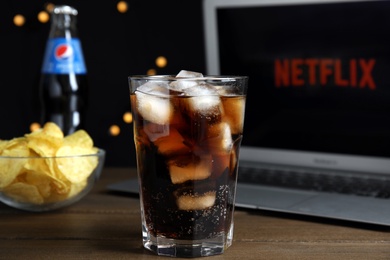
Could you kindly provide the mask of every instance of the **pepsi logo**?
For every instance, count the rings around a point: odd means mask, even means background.
[[[71,46],[67,44],[61,44],[56,47],[54,55],[57,60],[63,60],[68,59],[73,56],[73,50]]]

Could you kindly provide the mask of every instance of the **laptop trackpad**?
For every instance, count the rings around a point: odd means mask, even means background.
[[[293,206],[298,203],[302,202],[311,198],[318,195],[316,192],[304,191],[287,190],[274,187],[269,187],[257,185],[253,185],[241,183],[237,183],[237,188],[236,201],[235,205],[239,207],[252,208],[258,208],[267,209],[268,207],[271,209],[278,208],[282,209],[286,209]]]

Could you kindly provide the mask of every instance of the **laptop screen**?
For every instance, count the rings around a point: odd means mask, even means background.
[[[361,1],[311,4],[305,0],[305,4],[242,6],[219,6],[216,11],[216,40],[218,61],[213,69],[214,63],[208,63],[208,72],[227,75],[236,74],[249,76],[249,83],[244,131],[243,146],[270,148],[292,151],[323,152],[333,154],[359,155],[381,157],[390,157],[390,37],[388,33],[390,26],[390,1]]]

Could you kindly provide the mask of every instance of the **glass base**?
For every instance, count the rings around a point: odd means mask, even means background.
[[[221,254],[232,244],[233,225],[232,224],[228,234],[222,233],[212,238],[199,240],[184,240],[172,239],[158,236],[156,237],[144,232],[143,243],[145,248],[153,252],[158,255],[164,256],[189,258],[207,256],[211,256]]]

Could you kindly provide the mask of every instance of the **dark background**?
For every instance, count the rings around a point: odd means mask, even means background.
[[[39,110],[37,98],[38,83],[46,41],[49,33],[50,23],[40,23],[37,18],[38,13],[44,9],[47,3],[72,5],[79,11],[77,23],[87,68],[90,91],[90,103],[86,129],[93,138],[95,145],[107,151],[106,166],[135,166],[135,153],[133,139],[132,124],[125,123],[122,118],[123,114],[130,110],[128,76],[136,74],[145,74],[150,69],[155,69],[158,74],[175,74],[184,69],[205,73],[205,65],[202,16],[202,0],[128,0],[128,11],[124,13],[117,12],[117,0],[95,1],[90,0],[78,1],[33,1],[9,0],[3,1],[0,10],[0,38],[2,70],[0,85],[0,139],[10,139],[17,136],[21,136],[28,132],[31,123],[39,121]],[[165,68],[158,68],[154,62],[158,56],[165,56],[169,62]],[[16,14],[22,14],[26,19],[26,23],[20,27],[14,25],[13,19]],[[115,124],[122,130],[118,136],[111,136],[108,129]]]

